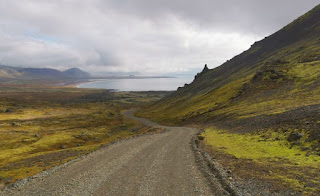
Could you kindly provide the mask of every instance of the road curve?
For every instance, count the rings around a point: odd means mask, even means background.
[[[149,126],[163,127],[169,131],[159,134],[147,135],[123,141],[98,150],[71,164],[58,170],[50,175],[45,176],[39,179],[35,179],[23,186],[6,192],[6,195],[78,195],[164,195],[215,195],[212,188],[197,166],[195,156],[191,146],[191,140],[198,130],[191,128],[162,126],[147,120],[135,117],[132,114],[135,110],[130,110],[124,114],[130,118],[137,120]]]

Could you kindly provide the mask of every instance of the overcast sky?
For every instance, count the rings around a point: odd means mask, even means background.
[[[0,64],[5,65],[24,67],[49,67],[61,70],[73,67],[77,67],[93,73],[116,72],[136,72],[147,75],[155,74],[166,75],[177,73],[194,73],[202,69],[206,62],[210,68],[218,66],[235,55],[249,48],[252,43],[278,30],[315,6],[320,3],[319,0],[203,0],[0,0]]]

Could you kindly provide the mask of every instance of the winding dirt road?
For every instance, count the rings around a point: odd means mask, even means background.
[[[145,119],[135,117],[131,114],[135,111],[131,110],[124,114],[130,118],[137,120],[147,125],[151,126],[162,127],[169,130],[161,134],[147,135],[127,140],[114,144],[92,153],[79,160],[72,163],[67,166],[60,169],[50,175],[47,175],[42,178],[32,180],[25,185],[6,192],[7,195],[78,195],[165,195],[220,195],[208,182],[197,166],[195,156],[191,146],[191,140],[198,130],[192,128],[178,127],[169,127],[158,125]]]

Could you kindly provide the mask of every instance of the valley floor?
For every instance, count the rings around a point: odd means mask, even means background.
[[[10,195],[111,195],[225,195],[224,190],[211,186],[198,168],[195,156],[190,142],[192,138],[197,132],[196,128],[167,127],[161,126],[144,119],[140,119],[132,116],[132,110],[125,115],[139,121],[148,126],[155,126],[166,131],[159,134],[150,134],[117,143],[94,152],[71,164],[66,167],[59,169],[50,175],[32,179],[21,186],[16,186],[4,192],[3,194]]]
[[[122,111],[128,108],[138,106],[142,103],[146,103],[158,100],[169,92],[122,92],[116,93],[103,90],[95,90],[36,85],[12,85],[8,86],[0,84],[0,189],[13,183],[20,179],[23,179],[55,166],[59,165],[98,149],[102,146],[107,145],[116,141],[142,134],[160,131],[144,125],[136,121],[127,119],[123,116]]]
[[[94,90],[57,87],[11,87],[0,87],[0,187],[12,187],[5,194],[24,195],[45,194],[47,190],[58,194],[64,191],[74,195],[87,195],[107,193],[114,194],[158,194],[160,190],[170,194],[184,192],[189,195],[210,195],[214,194],[221,195],[224,190],[219,185],[211,186],[214,181],[207,180],[199,170],[199,164],[192,151],[190,142],[192,137],[197,133],[197,129],[191,128],[161,126],[148,120],[136,117],[123,111],[157,101],[170,92],[120,92],[116,93],[103,90]],[[228,183],[232,183],[244,195],[276,195],[302,195],[317,195],[320,189],[319,174],[319,156],[311,149],[317,144],[308,142],[308,134],[303,135],[302,131],[297,132],[301,135],[300,144],[295,144],[296,140],[291,142],[286,141],[292,131],[285,129],[272,130],[242,134],[223,130],[216,127],[206,129],[199,146],[212,157],[214,161],[221,164],[229,178]],[[52,175],[42,175],[42,171],[49,169],[57,165],[60,169]],[[27,181],[27,186],[11,185],[18,180],[33,176],[39,173],[35,179],[19,181],[23,185]],[[124,139],[135,137],[141,135],[147,135],[125,141],[106,147],[108,145]],[[62,164],[80,157],[79,161],[60,168]]]

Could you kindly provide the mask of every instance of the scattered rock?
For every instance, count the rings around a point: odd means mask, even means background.
[[[237,97],[243,94],[249,90],[250,88],[250,84],[246,83],[244,83],[236,96]]]
[[[21,124],[19,123],[12,122],[11,125],[14,126],[21,126]]]
[[[292,132],[292,134],[291,132],[287,140],[290,142],[296,141],[300,139],[303,135],[299,133]]]
[[[231,170],[227,170],[226,172],[229,177],[231,177],[232,173]]]
[[[6,179],[5,184],[11,184],[15,181],[10,177]]]
[[[62,149],[66,149],[67,147],[65,145],[61,145],[60,148]]]
[[[296,145],[298,146],[302,144],[301,143],[300,141],[294,141],[296,142],[292,142],[290,147],[288,148],[291,149],[292,149],[293,146]]]
[[[295,145],[301,145],[301,142],[300,141],[296,141],[292,143]]]
[[[5,113],[9,113],[13,112],[13,109],[11,108],[7,108],[5,111]]]
[[[106,133],[107,138],[108,137],[112,136],[112,133]]]
[[[212,112],[216,109],[212,108],[208,110],[208,112]]]
[[[2,183],[0,183],[0,190],[4,189],[5,187],[6,186]]]

